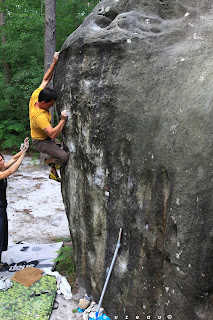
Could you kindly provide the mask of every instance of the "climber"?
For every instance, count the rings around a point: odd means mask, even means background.
[[[5,263],[1,262],[1,258],[2,254],[3,251],[7,251],[8,243],[8,227],[7,210],[6,212],[7,204],[6,192],[7,184],[7,179],[8,177],[16,172],[21,164],[25,155],[25,154],[29,147],[29,138],[26,138],[21,146],[21,151],[16,154],[6,163],[5,162],[4,158],[0,153],[0,272],[6,270],[10,267]]]
[[[31,97],[29,105],[29,114],[31,131],[32,143],[35,149],[48,155],[50,157],[44,160],[45,164],[49,165],[51,167],[51,171],[49,175],[49,178],[59,182],[61,182],[61,180],[57,173],[57,169],[60,169],[68,160],[68,156],[67,152],[61,149],[61,145],[60,141],[56,139],[62,131],[67,119],[67,114],[65,110],[61,112],[61,119],[57,125],[53,128],[51,124],[51,115],[49,109],[53,105],[56,100],[57,96],[55,92],[51,88],[46,88],[51,79],[52,78],[56,63],[58,62],[59,56],[59,52],[55,52],[52,64],[45,74],[42,82],[38,89],[34,91]]]

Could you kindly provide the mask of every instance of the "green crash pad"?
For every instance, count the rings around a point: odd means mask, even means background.
[[[12,280],[13,284],[11,288],[6,291],[0,291],[0,320],[33,320],[37,319],[44,320],[48,320],[51,314],[56,294],[57,288],[56,278],[48,275],[45,275],[28,288]]]

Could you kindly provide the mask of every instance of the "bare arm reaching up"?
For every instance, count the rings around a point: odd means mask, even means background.
[[[40,86],[40,88],[44,89],[47,86],[51,79],[53,75],[54,70],[59,58],[59,52],[55,52],[53,59],[53,61],[50,67],[46,72],[44,76],[43,80]]]

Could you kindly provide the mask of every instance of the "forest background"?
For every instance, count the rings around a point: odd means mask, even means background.
[[[0,32],[1,36],[0,47],[0,149],[17,149],[25,137],[30,135],[28,108],[29,100],[33,91],[40,85],[44,74],[44,40],[45,18],[45,0],[0,0],[0,13],[5,23],[1,23]],[[100,0],[56,0],[56,51],[60,51],[63,43],[70,34],[82,23],[84,19],[93,9]]]

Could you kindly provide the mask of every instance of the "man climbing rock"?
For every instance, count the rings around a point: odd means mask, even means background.
[[[55,52],[52,64],[45,74],[42,82],[38,89],[34,91],[31,97],[29,105],[29,114],[31,131],[32,143],[35,149],[48,155],[50,157],[44,161],[44,162],[51,167],[51,171],[49,175],[49,178],[59,182],[61,182],[61,180],[57,173],[57,169],[61,168],[68,160],[68,154],[61,147],[60,142],[56,139],[62,131],[63,128],[67,120],[67,114],[65,110],[61,112],[61,119],[57,125],[53,128],[51,124],[51,115],[49,109],[54,103],[57,97],[56,93],[51,88],[46,88],[52,77],[54,72],[55,66],[59,58],[59,52]]]

